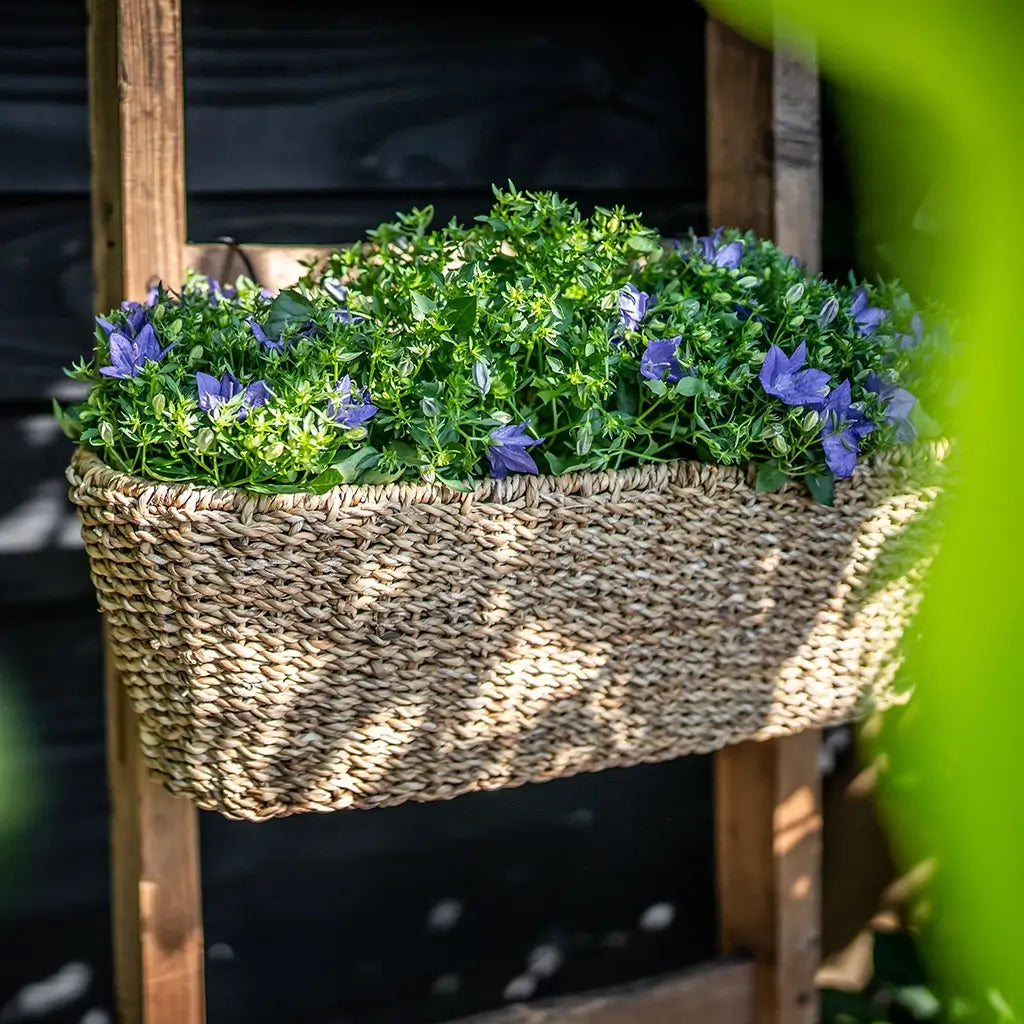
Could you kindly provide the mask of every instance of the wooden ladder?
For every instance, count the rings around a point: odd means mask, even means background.
[[[811,1024],[818,1018],[814,979],[819,957],[820,871],[819,733],[729,747],[715,755],[716,861],[721,962],[616,992],[592,993],[547,1006],[510,1008],[476,1018],[480,1023],[671,1024]],[[188,266],[207,269],[218,247],[187,244],[180,0],[87,0],[95,310],[105,313],[125,298],[142,299],[154,277],[176,287]],[[203,933],[197,814],[192,805],[170,796],[147,776],[140,757],[138,725],[105,642],[108,764],[111,799],[112,899],[118,1020],[124,1024],[202,1024],[205,1018]],[[817,269],[820,247],[820,145],[818,79],[812,63],[760,48],[712,19],[706,29],[708,193],[708,222],[754,229]],[[319,252],[309,247],[245,246],[264,284],[295,279],[298,259]]]

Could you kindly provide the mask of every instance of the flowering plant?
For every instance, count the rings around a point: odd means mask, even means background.
[[[831,502],[833,480],[851,475],[858,459],[934,429],[919,401],[935,336],[899,284],[840,283],[812,274],[770,242],[730,229],[671,243],[623,209],[598,209],[589,217],[555,193],[518,191],[510,185],[473,224],[432,228],[430,208],[400,215],[306,272],[297,285],[274,296],[244,278],[229,287],[193,274],[177,294],[157,285],[145,304],[129,303],[97,320],[94,357],[66,371],[90,386],[83,402],[56,411],[66,432],[116,469],[157,480],[243,488],[258,492],[322,492],[340,483],[434,480],[467,491],[484,475],[602,469],[679,459],[758,465],[758,488],[772,490],[791,478],[803,479],[817,500]]]

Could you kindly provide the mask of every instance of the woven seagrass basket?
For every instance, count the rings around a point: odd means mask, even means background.
[[[837,487],[836,507],[816,506],[795,485],[770,494],[755,494],[748,471],[695,463],[485,482],[470,496],[432,485],[341,487],[326,494],[273,496],[148,482],[113,471],[82,449],[67,473],[118,667],[139,716],[145,762],[170,790],[227,816],[255,820],[295,813],[433,799],[712,750],[743,739],[772,737],[846,720],[893,701],[899,639],[919,603],[921,577],[936,547],[935,515],[947,447],[941,443],[900,448],[877,458]]]

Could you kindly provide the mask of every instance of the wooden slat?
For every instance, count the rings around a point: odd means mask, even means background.
[[[720,948],[725,955],[751,955],[756,962],[757,1024],[813,1024],[819,1007],[813,981],[820,956],[820,884],[821,870],[819,732],[811,731],[794,737],[731,747],[715,755],[715,786]],[[813,67],[802,67],[783,53],[763,50],[712,18],[707,27],[709,222],[751,229],[775,240],[814,270],[820,263],[820,151],[817,78]]]
[[[801,258],[812,272],[820,268],[822,186],[821,182],[820,96],[817,72],[810,49],[798,56],[779,48],[771,52],[751,42],[720,21],[709,19],[706,30],[708,101],[707,130],[708,190],[708,220],[711,225],[726,224],[752,230],[764,237],[771,237],[786,251]]]
[[[747,962],[721,962],[703,966],[675,975],[626,987],[530,1005],[521,1005],[464,1019],[453,1024],[754,1024],[754,966]]]
[[[774,182],[773,237],[783,250],[799,257],[813,273],[819,271],[821,261],[822,175],[820,96],[819,80],[812,50],[808,50],[798,57],[779,46],[773,52],[773,118]]]
[[[328,245],[316,246],[253,245],[229,246],[223,243],[187,245],[185,252],[186,266],[222,282],[230,282],[242,274],[252,277],[265,287],[276,290],[292,285],[304,271],[303,263],[312,260],[320,262],[329,255],[333,247]]]
[[[723,224],[752,230],[764,237],[771,237],[774,225],[773,117],[772,88],[773,54],[741,36],[723,22],[710,18],[706,30],[708,220],[710,227]]]
[[[723,750],[716,756],[715,777],[717,856],[717,890],[719,902],[720,949],[723,954],[752,956],[756,966],[756,1024],[814,1024],[818,1010],[814,979],[819,960],[821,828],[818,758],[821,733],[812,730],[793,737],[758,743],[746,743]]]
[[[108,310],[123,297],[142,298],[153,278],[180,281],[183,271],[185,216],[179,0],[89,0],[89,44],[94,295],[96,310]],[[111,840],[115,968],[119,1019],[134,1024],[200,1024],[204,1020],[203,955],[197,816],[193,807],[171,797],[146,776],[139,754],[138,723],[128,702],[105,637],[108,764],[112,805]]]

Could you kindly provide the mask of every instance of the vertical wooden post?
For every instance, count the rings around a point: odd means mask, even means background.
[[[821,818],[820,814],[819,731],[810,731],[790,738],[732,746],[715,755],[716,855],[721,953],[751,955],[756,965],[756,1024],[812,1024],[819,1018],[814,979],[820,955]],[[748,228],[777,241],[783,249],[801,258],[812,272],[820,266],[821,183],[818,80],[813,62],[798,61],[781,50],[766,51],[714,19],[708,21],[706,44],[708,104],[708,223]]]
[[[183,277],[185,214],[181,40],[179,0],[88,0],[88,40],[94,289],[96,310],[105,312],[125,298],[143,299],[150,283],[158,278],[177,288]],[[126,698],[105,637],[108,767],[110,784],[113,923],[118,1020],[123,1024],[200,1024],[205,1019],[202,924],[197,817],[194,807],[171,796],[148,777],[141,762],[137,719]]]

